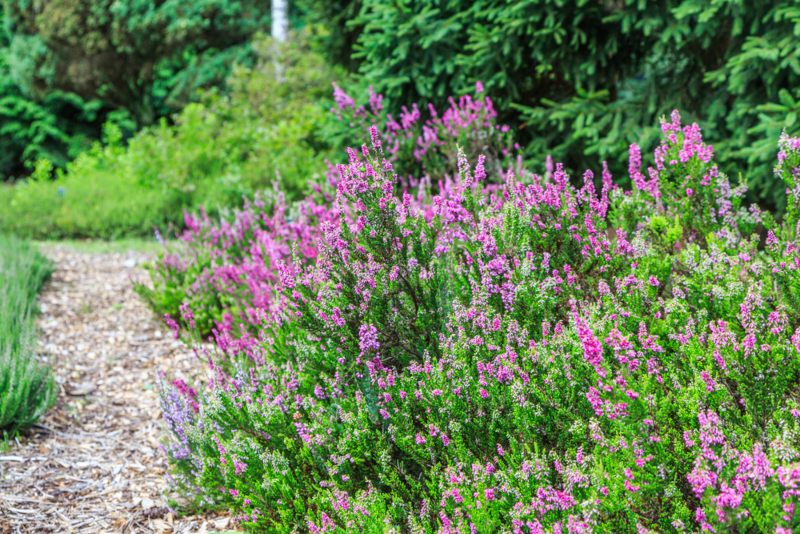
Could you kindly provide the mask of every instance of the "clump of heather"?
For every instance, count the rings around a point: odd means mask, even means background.
[[[202,211],[197,215],[186,213],[184,217],[186,227],[179,236],[179,245],[165,250],[157,263],[148,267],[152,286],[137,284],[136,289],[158,313],[166,317],[167,323],[176,334],[180,325],[187,326],[186,330],[204,338],[211,334],[224,338],[231,332],[237,337],[261,324],[265,317],[283,308],[281,295],[275,291],[275,283],[281,275],[277,268],[289,257],[295,265],[314,261],[317,254],[317,243],[326,220],[331,216],[328,205],[332,197],[320,191],[289,207],[280,193],[265,192],[223,221],[212,220]]]
[[[338,186],[340,174],[336,166],[330,165],[326,183],[310,184],[314,192],[303,200],[288,206],[281,191],[268,191],[245,203],[244,208],[224,217],[221,222],[211,219],[203,212],[183,215],[185,229],[178,237],[179,245],[165,251],[159,262],[149,268],[153,287],[138,283],[136,289],[172,329],[182,325],[204,338],[216,332],[249,330],[249,325],[259,325],[273,295],[273,282],[280,274],[274,269],[280,259],[290,256],[306,261],[315,261],[318,240]],[[370,91],[369,106],[360,106],[338,86],[334,85],[335,114],[343,129],[329,134],[340,145],[349,141],[353,131],[368,132],[372,143],[380,145],[382,155],[400,172],[393,172],[393,179],[402,190],[420,197],[447,185],[459,171],[458,150],[480,162],[475,170],[475,180],[505,180],[504,168],[521,163],[511,159],[516,149],[509,127],[496,124],[497,114],[489,97],[484,95],[482,84],[476,83],[476,96],[466,95],[449,99],[451,105],[440,114],[432,105],[423,106],[427,115],[424,120],[417,103],[403,110],[397,120],[384,111],[382,96]]]
[[[398,116],[393,116],[384,106],[384,97],[369,88],[368,102],[362,105],[334,83],[334,95],[335,107],[331,110],[339,120],[340,129],[331,132],[331,136],[349,143],[353,131],[365,132],[372,127],[376,127],[385,157],[392,162],[394,171],[404,183],[417,184],[422,178],[440,182],[447,176],[453,177],[458,171],[458,150],[462,150],[471,162],[482,156],[490,178],[502,178],[501,171],[513,163],[519,149],[509,125],[497,124],[497,112],[491,99],[485,92],[482,82],[477,82],[474,94],[466,94],[456,98],[450,96],[446,109],[438,109],[431,103],[415,103],[402,107]]]
[[[164,412],[173,438],[167,448],[177,489],[200,505],[230,508],[240,526],[252,530],[481,532],[792,531],[800,527],[795,509],[800,490],[800,327],[796,207],[781,225],[742,202],[743,188],[732,186],[717,166],[697,124],[683,125],[677,112],[662,123],[663,141],[646,163],[637,145],[630,147],[630,191],[617,187],[606,167],[571,179],[561,165],[548,164],[545,175],[487,166],[485,158],[456,151],[454,173],[434,186],[403,187],[385,136],[372,127],[368,143],[337,166],[336,187],[292,209],[253,205],[222,224],[201,217],[186,237],[191,255],[161,260],[179,267],[155,266],[155,295],[166,295],[172,287],[196,284],[177,306],[186,338],[211,327],[215,346],[203,349],[209,372],[207,388],[163,381]],[[784,135],[775,172],[795,195],[800,144]],[[210,316],[204,303],[213,299],[221,314]]]
[[[797,222],[800,218],[800,137],[790,137],[784,132],[781,136],[779,142],[778,163],[775,169],[775,174],[786,184],[787,206],[788,216],[791,222]],[[796,232],[796,228],[790,229]]]

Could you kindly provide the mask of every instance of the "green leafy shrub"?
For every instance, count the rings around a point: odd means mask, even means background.
[[[252,36],[270,26],[268,3],[251,0],[209,0],[197,3],[153,2],[137,0],[60,0],[36,4],[25,0],[4,0],[3,9],[14,59],[12,75],[18,86],[28,93],[45,94],[50,91],[59,90],[76,94],[89,101],[99,100],[112,109],[127,110],[140,127],[154,123],[158,118],[180,109],[188,100],[195,88],[219,85],[223,83],[233,63],[248,58]]]
[[[98,101],[86,101],[77,95],[62,91],[54,91],[37,98],[14,81],[12,74],[12,65],[16,59],[10,46],[11,36],[5,16],[5,7],[0,5],[0,181],[28,175],[35,160],[46,158],[60,166],[90,146],[92,138],[99,136],[101,117],[104,113],[102,104]]]
[[[292,44],[277,52],[268,40],[256,45],[260,59],[256,66],[235,68],[229,80],[229,94],[209,93],[198,103],[188,105],[176,118],[174,126],[164,122],[140,132],[124,146],[119,128],[112,124],[106,127],[105,139],[55,173],[55,180],[48,179],[52,171],[48,162],[41,162],[31,179],[0,191],[0,200],[5,208],[0,214],[0,229],[38,238],[80,237],[112,238],[121,236],[146,235],[171,224],[181,226],[183,210],[205,205],[212,214],[225,207],[240,205],[243,197],[279,182],[290,197],[304,192],[306,181],[324,172],[329,146],[319,135],[322,123],[329,118],[322,101],[329,93],[336,72],[303,44]],[[282,79],[277,81],[275,60],[281,63]]]
[[[41,365],[35,358],[35,327],[34,322],[35,300],[42,285],[52,271],[51,264],[28,243],[0,234],[0,428],[4,433],[15,432],[35,423],[54,402],[57,390],[49,369]]]
[[[59,169],[102,137],[102,124],[110,121],[121,127],[126,138],[141,128],[179,111],[196,97],[197,90],[223,86],[234,64],[252,65],[255,59],[253,36],[269,26],[269,5],[260,2],[232,0],[215,0],[184,6],[169,2],[82,0],[63,0],[41,3],[9,0],[0,3],[0,180],[17,179],[29,175],[37,159],[47,158]]]

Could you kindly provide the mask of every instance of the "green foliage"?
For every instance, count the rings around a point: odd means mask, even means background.
[[[4,10],[0,9],[0,179],[27,175],[37,159],[46,158],[60,166],[90,145],[90,139],[99,133],[98,119],[101,111],[99,101],[87,102],[76,95],[59,91],[50,92],[39,99],[34,98],[15,83],[11,75],[11,65],[17,59],[9,45],[11,38],[5,23]]]
[[[676,108],[705,124],[707,134],[729,169],[741,169],[755,197],[768,205],[780,207],[781,192],[770,176],[773,143],[782,128],[795,126],[800,108],[800,46],[800,7],[790,0],[749,3],[693,0],[647,2],[632,0],[616,2],[587,2],[583,0],[467,1],[386,2],[365,0],[347,4],[360,15],[339,25],[348,29],[363,27],[354,52],[366,81],[397,104],[423,98],[441,105],[448,94],[462,92],[476,81],[483,81],[489,94],[507,114],[500,119],[511,124],[525,124],[519,135],[531,155],[549,153],[575,171],[596,166],[600,160],[618,161],[630,143],[653,143],[657,140],[656,118]],[[624,168],[618,164],[611,171],[621,175]]]
[[[57,0],[41,3],[22,0],[5,0],[7,24],[11,31],[11,44],[16,58],[12,74],[21,86],[34,92],[60,89],[76,93],[87,99],[99,98],[113,107],[129,110],[140,125],[146,125],[186,102],[193,89],[224,81],[232,63],[248,54],[250,37],[256,32],[269,27],[269,3],[252,0],[208,0],[204,2],[79,0]]]
[[[187,3],[171,1],[58,0],[47,2],[20,0],[3,0],[0,4],[0,179],[17,178],[29,174],[38,158],[46,158],[60,168],[101,137],[103,124],[110,121],[118,125],[126,138],[140,128],[180,110],[195,97],[198,89],[223,86],[234,64],[251,65],[255,59],[252,36],[269,28],[269,4],[250,0],[211,0]]]
[[[35,300],[42,285],[51,272],[51,264],[28,243],[0,234],[0,430],[12,433],[31,425],[54,403],[57,391],[49,369],[35,360],[35,329],[34,320]]]
[[[362,6],[360,1],[348,0],[331,0],[327,1],[309,0],[297,0],[291,4],[298,7],[299,15],[305,23],[310,24],[315,30],[314,38],[319,44],[320,51],[333,61],[353,71],[357,69],[359,61],[353,54],[356,43],[364,28],[355,21]]]
[[[269,40],[262,40],[254,45],[259,59],[254,67],[235,67],[229,80],[229,93],[209,92],[198,102],[188,105],[175,119],[174,126],[164,121],[137,134],[124,147],[120,129],[114,124],[107,125],[104,140],[55,173],[55,180],[50,180],[49,164],[41,161],[32,178],[11,188],[0,189],[0,200],[7,208],[0,212],[0,228],[26,236],[41,238],[144,236],[173,224],[181,225],[184,209],[204,206],[213,214],[223,207],[240,204],[243,198],[278,181],[290,197],[303,191],[307,180],[324,171],[328,145],[319,135],[322,123],[327,120],[328,112],[321,103],[329,93],[336,72],[318,55],[313,53],[304,45],[296,43],[276,51]],[[275,61],[280,61],[283,79],[277,81]]]

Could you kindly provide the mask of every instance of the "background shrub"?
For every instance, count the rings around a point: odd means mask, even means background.
[[[329,119],[324,99],[329,93],[335,73],[320,56],[297,44],[276,52],[268,40],[264,40],[255,46],[260,59],[253,68],[236,67],[229,80],[230,94],[207,93],[200,102],[188,105],[170,126],[166,121],[140,132],[125,145],[119,128],[113,124],[106,125],[105,139],[58,171],[47,161],[40,162],[32,178],[11,188],[0,189],[0,199],[6,207],[0,214],[0,228],[25,236],[44,238],[75,237],[114,237],[151,234],[155,228],[165,229],[169,224],[181,225],[183,209],[204,206],[213,214],[223,207],[241,205],[242,198],[278,182],[291,198],[305,190],[307,180],[313,180],[326,170],[324,162],[330,146],[320,135],[323,122]],[[276,81],[275,60],[282,64],[282,81]]]
[[[0,234],[0,430],[7,434],[15,432],[36,422],[55,401],[57,391],[49,369],[38,362],[35,355],[36,346],[34,318],[35,300],[42,285],[52,271],[51,264],[29,244]]]
[[[0,127],[0,147],[4,153],[0,168],[0,177],[21,177],[29,174],[36,159],[42,155],[60,167],[101,137],[101,127],[108,120],[115,122],[127,137],[138,129],[155,123],[162,117],[169,117],[195,98],[197,89],[223,86],[234,63],[252,65],[254,58],[252,39],[255,34],[269,28],[269,4],[244,0],[213,0],[185,6],[174,2],[160,2],[89,0],[61,0],[53,2],[9,1],[0,3],[0,117],[8,122]]]
[[[519,129],[519,140],[536,159],[549,152],[576,172],[607,159],[615,176],[623,173],[621,158],[630,143],[653,144],[658,139],[657,118],[675,108],[706,125],[706,132],[729,172],[742,171],[754,197],[768,206],[778,206],[783,197],[770,175],[774,141],[783,127],[791,128],[797,123],[800,79],[796,41],[800,33],[800,9],[793,1],[781,0],[745,4],[733,2],[710,3],[693,0],[674,2],[602,2],[531,0],[520,2],[485,0],[465,2],[382,2],[378,0],[358,0],[347,5],[359,16],[341,22],[343,32],[363,27],[354,50],[366,83],[385,95],[397,114],[400,104],[422,99],[442,106],[449,94],[462,93],[480,79],[503,113],[499,119]]]

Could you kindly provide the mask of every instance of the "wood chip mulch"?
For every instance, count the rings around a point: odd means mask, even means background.
[[[132,281],[146,277],[140,265],[150,257],[141,253],[85,253],[54,245],[43,250],[55,263],[56,271],[40,297],[39,354],[52,365],[60,390],[57,404],[33,431],[11,445],[10,450],[0,450],[0,533],[37,532],[209,532],[230,529],[228,517],[176,517],[164,503],[166,458],[160,447],[166,431],[162,421],[156,382],[158,369],[176,376],[194,377],[199,366],[194,354],[175,339],[132,290]]]

